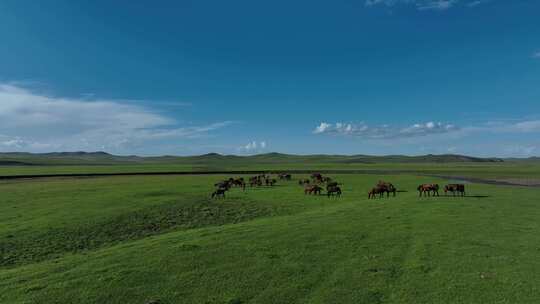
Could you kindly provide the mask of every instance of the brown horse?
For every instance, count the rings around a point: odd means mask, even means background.
[[[382,198],[384,193],[384,190],[382,188],[378,187],[373,187],[371,191],[368,192],[368,199],[372,199],[371,198],[375,199],[376,195],[379,194],[379,198]]]
[[[433,193],[433,196],[439,196],[439,191],[438,193],[439,188],[439,185],[437,184],[421,184],[423,185],[419,185],[417,189],[419,192],[419,196],[421,197],[422,195],[426,196],[431,196],[431,193]]]
[[[230,186],[231,188],[232,182],[229,180],[226,180],[219,182],[213,185],[219,188],[223,188],[224,189],[229,190]]]
[[[449,184],[444,187],[445,196],[446,196],[448,192],[452,192],[455,197],[457,191],[461,196],[465,196],[465,185],[463,184]]]
[[[381,192],[381,196],[382,195],[387,192],[387,196],[388,198],[391,192],[395,198],[397,190],[392,183],[381,181],[380,180],[376,186],[376,188],[379,188]]]
[[[327,189],[332,187],[336,187],[337,186],[342,185],[342,184],[335,181],[329,181],[331,182],[327,182]]]
[[[305,187],[304,192],[306,194],[312,194],[319,195],[321,194],[322,188],[316,185],[307,185],[309,186]]]
[[[323,177],[321,180],[321,182],[326,183],[330,183],[332,180],[332,178],[328,177]]]
[[[260,176],[254,176],[249,179],[249,183],[250,187],[258,186],[262,186],[262,181]]]
[[[238,179],[233,179],[232,184],[232,186],[245,188],[245,183],[244,178],[236,178]]]
[[[311,176],[312,179],[318,180],[322,180],[322,178],[323,178],[321,173],[313,173]]]
[[[334,186],[329,188],[327,188],[327,195],[328,197],[336,195],[338,197],[340,197],[342,193],[341,189],[338,185]]]
[[[216,190],[212,193],[211,197],[213,198],[216,197],[214,198],[218,198],[220,197],[225,198],[225,192],[228,190],[224,188],[220,188]]]

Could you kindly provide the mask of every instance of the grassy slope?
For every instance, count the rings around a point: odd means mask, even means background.
[[[200,211],[179,217],[193,219],[195,225],[168,227],[154,235],[124,235],[125,231],[107,230],[111,237],[104,243],[78,251],[70,247],[56,253],[57,259],[47,256],[40,262],[18,258],[14,264],[0,268],[0,303],[143,303],[151,299],[161,299],[163,303],[535,303],[539,301],[540,262],[537,258],[540,247],[540,209],[537,203],[540,190],[470,184],[468,193],[490,197],[446,198],[417,198],[415,191],[400,193],[397,199],[367,201],[365,192],[379,177],[366,175],[346,175],[336,177],[344,183],[345,196],[338,201],[321,197],[305,197],[294,183],[272,189],[256,189],[245,193],[235,190],[228,199],[211,204],[229,206],[234,210],[257,210],[252,217],[237,219],[238,211],[224,221],[213,222],[214,215],[201,216]],[[164,177],[124,177],[1,183],[0,190],[8,195],[8,201],[0,206],[0,242],[15,239],[31,243],[33,234],[54,230],[72,234],[76,227],[89,227],[90,231],[111,224],[120,215],[136,211],[149,215],[144,222],[160,222],[161,216],[150,212],[160,205],[181,209],[193,202],[204,202],[215,176],[190,177],[168,176]],[[428,179],[402,175],[383,178],[392,180],[402,189],[410,190]],[[56,234],[45,234],[52,243],[63,237]],[[89,239],[100,237],[89,233]]]

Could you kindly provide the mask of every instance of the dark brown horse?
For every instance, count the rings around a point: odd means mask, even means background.
[[[379,198],[382,198],[385,191],[380,187],[376,187],[372,188],[368,193],[368,199],[372,199],[371,198],[375,199],[377,194],[379,195]]]
[[[445,194],[446,196],[448,192],[452,192],[455,197],[457,191],[461,196],[465,196],[465,185],[463,184],[447,184],[444,189]]]
[[[322,180],[322,178],[323,178],[321,173],[313,173],[311,176],[312,179],[318,180]]]
[[[381,192],[381,195],[385,193],[387,193],[387,196],[388,198],[391,192],[395,198],[397,190],[392,183],[381,181],[380,180],[376,186],[377,189],[378,187]]]
[[[216,190],[212,193],[211,197],[214,198],[218,198],[220,197],[225,198],[225,192],[228,190],[224,188],[220,188]]]
[[[262,183],[261,176],[254,176],[249,179],[249,183],[250,187],[258,186],[262,186]]]
[[[264,180],[266,181],[265,182],[266,186],[274,186],[276,184],[277,180],[276,179],[272,179],[268,178]]]
[[[342,193],[342,191],[340,187],[336,185],[336,186],[331,187],[327,188],[327,195],[328,197],[332,196],[336,195],[334,196],[340,197]]]
[[[439,196],[439,185],[437,184],[421,184],[423,185],[419,185],[417,189],[419,192],[419,196],[431,196],[432,193],[434,197],[435,196]]]
[[[317,185],[309,185],[305,187],[304,192],[306,194],[310,194],[320,195],[322,190],[322,188]]]
[[[232,184],[232,186],[239,187],[243,187],[241,188],[245,189],[245,183],[244,178],[236,178],[238,179],[233,179]]]
[[[328,177],[323,177],[321,180],[321,182],[326,183],[330,183],[332,180],[332,178]]]
[[[230,180],[226,180],[219,182],[213,185],[216,186],[218,188],[222,188],[227,190],[231,187],[232,183]]]

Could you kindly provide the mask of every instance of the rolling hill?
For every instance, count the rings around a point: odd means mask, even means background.
[[[59,152],[35,154],[37,153],[0,153],[0,165],[103,165],[126,164],[162,164],[166,163],[177,164],[208,164],[217,163],[240,164],[244,165],[253,164],[292,163],[308,163],[365,164],[388,163],[487,163],[504,162],[502,158],[483,158],[452,154],[412,156],[398,155],[381,156],[359,155],[323,155],[319,154],[309,155],[297,155],[277,153],[269,153],[246,156],[228,155],[213,153],[195,156],[163,156],[151,157],[129,156],[118,156],[103,152]]]

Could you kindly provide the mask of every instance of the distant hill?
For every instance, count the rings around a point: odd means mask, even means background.
[[[105,152],[80,152],[58,152],[37,154],[31,153],[0,153],[0,166],[47,165],[103,165],[126,164],[168,164],[226,164],[258,164],[293,163],[301,162],[306,163],[351,164],[400,163],[466,163],[476,162],[481,163],[506,161],[499,158],[483,158],[452,154],[412,156],[398,155],[381,156],[359,155],[296,155],[277,153],[269,153],[246,156],[228,155],[213,153],[195,156],[160,156],[156,157],[122,156],[113,155]],[[530,161],[540,161],[540,158],[535,158]]]

